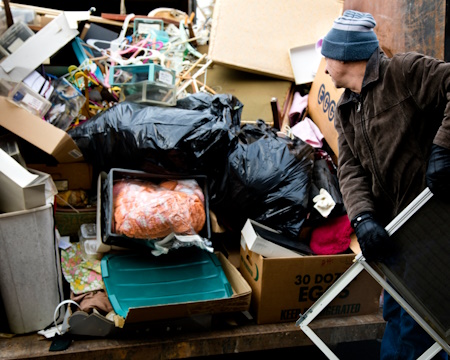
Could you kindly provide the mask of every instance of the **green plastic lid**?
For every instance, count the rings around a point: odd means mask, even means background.
[[[130,308],[134,308],[227,298],[232,295],[231,286],[216,255],[195,247],[177,249],[167,254],[156,257],[150,254],[132,253],[107,254],[102,258],[101,265],[102,275],[107,293],[114,310],[117,314],[125,318]]]

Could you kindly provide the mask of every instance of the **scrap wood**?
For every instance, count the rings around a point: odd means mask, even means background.
[[[203,74],[212,63],[213,61],[210,59],[188,80],[184,81],[184,82],[180,88],[178,89],[177,96],[183,92],[196,78]]]
[[[198,86],[199,85],[206,90],[212,94],[216,94],[216,91],[207,85],[195,78],[193,79],[190,75],[186,75],[186,80],[193,80],[192,84],[191,84],[195,91],[193,92],[197,92],[199,91]]]
[[[12,26],[14,22],[13,19],[11,11],[10,6],[9,0],[3,0],[3,4],[4,4],[6,18],[7,26],[8,28]]]
[[[178,28],[179,24],[179,21],[177,20],[172,19],[163,17],[153,16],[139,15],[135,15],[133,19],[130,20],[134,22],[134,19],[144,19],[157,20],[161,20],[166,24],[172,24],[177,26]],[[101,18],[108,20],[120,21],[124,21],[126,17],[126,15],[110,13],[101,13]]]
[[[200,64],[200,63],[207,55],[205,52],[191,67],[182,74],[181,73],[178,79],[177,78],[176,86],[178,86],[184,78],[185,79],[187,78],[185,77],[189,75],[190,78],[190,73],[196,66]]]

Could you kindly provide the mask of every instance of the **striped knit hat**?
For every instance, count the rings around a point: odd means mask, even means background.
[[[335,20],[332,28],[324,38],[321,50],[322,55],[327,58],[343,61],[355,61],[368,59],[379,45],[377,37],[373,30],[376,25],[376,22],[371,14],[350,10],[346,10],[343,15]]]

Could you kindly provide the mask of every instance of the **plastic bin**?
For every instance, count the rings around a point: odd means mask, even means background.
[[[205,199],[204,204],[206,217],[204,226],[198,235],[209,240],[211,237],[211,228],[209,210],[209,202],[207,177],[203,175],[172,175],[152,174],[136,170],[113,168],[109,172],[105,181],[102,186],[101,207],[101,222],[100,227],[102,230],[102,240],[105,244],[128,248],[137,248],[148,247],[153,250],[152,241],[141,239],[130,238],[126,236],[115,233],[113,216],[114,212],[113,207],[113,185],[117,180],[128,179],[136,179],[150,181],[157,184],[165,180],[195,179],[201,188]]]
[[[130,308],[135,308],[168,304],[173,304],[229,298],[233,293],[232,289],[219,260],[215,254],[193,247],[182,249],[161,257],[148,256],[136,253],[106,254],[101,261],[102,274],[108,296],[115,311],[119,315],[126,318]]]
[[[45,328],[53,323],[53,315],[56,308],[63,299],[59,251],[55,236],[53,214],[53,206],[49,204],[35,209],[0,214],[0,289],[10,329],[13,333],[19,334],[37,331]]]
[[[8,98],[20,106],[24,108],[33,114],[42,118],[48,111],[51,107],[52,103],[40,95],[28,86],[22,82],[19,82],[9,94]]]
[[[117,85],[119,86],[144,82],[159,83],[169,85],[174,85],[176,80],[176,73],[174,70],[166,68],[157,64],[139,64],[137,65],[120,65],[112,66],[110,70],[109,81],[111,85]]]
[[[15,51],[30,37],[34,36],[34,32],[22,21],[18,21],[6,30],[0,37],[0,46],[4,49],[9,53],[13,53]]]
[[[125,84],[121,86],[121,89],[119,101],[128,101],[137,103],[141,103],[153,105],[170,106],[175,106],[177,99],[177,87],[174,85],[163,84],[150,81],[145,81],[132,84]]]

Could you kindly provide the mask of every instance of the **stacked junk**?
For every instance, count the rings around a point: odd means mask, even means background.
[[[145,325],[174,323],[210,329],[214,316],[225,313],[236,314],[244,312],[257,324],[295,321],[352,263],[356,244],[341,197],[336,175],[336,141],[328,105],[336,103],[340,94],[321,71],[322,60],[314,45],[342,10],[339,1],[301,2],[301,7],[290,0],[284,6],[275,1],[219,1],[199,3],[191,14],[177,9],[156,8],[147,15],[124,14],[95,16],[95,9],[74,12],[11,4],[0,41],[0,126],[0,288],[9,334],[36,332],[49,339],[62,334],[107,336]],[[360,277],[329,307],[329,316],[363,315],[378,311],[380,288],[370,277]],[[268,20],[263,42],[255,42],[262,28],[240,29],[240,23],[256,6]],[[289,36],[283,36],[272,16],[274,8],[285,8],[297,13]],[[323,28],[296,31],[309,14],[321,13]],[[216,74],[237,74],[243,77],[232,84],[218,83]],[[262,117],[252,118],[252,99],[264,102]],[[239,98],[232,89],[249,86],[257,77],[259,85]],[[265,99],[260,95],[275,83],[281,90]],[[291,279],[302,279],[300,289]]]

